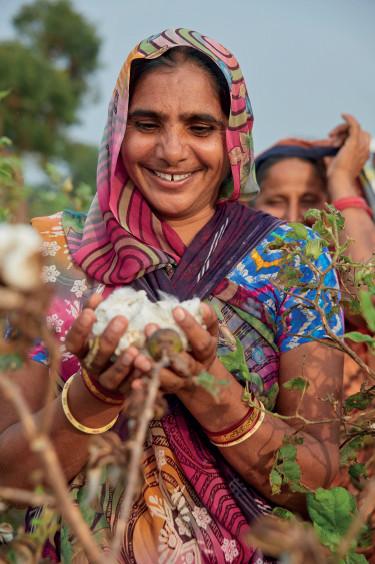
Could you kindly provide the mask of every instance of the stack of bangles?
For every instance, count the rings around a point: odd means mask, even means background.
[[[61,396],[62,408],[67,419],[74,428],[85,434],[100,434],[104,433],[113,427],[117,421],[119,416],[117,415],[114,419],[104,426],[96,428],[87,427],[75,418],[70,409],[68,401],[68,395],[69,389],[73,380],[79,373],[69,378],[66,382],[62,391]],[[86,387],[94,397],[108,404],[115,405],[122,405],[124,401],[124,396],[117,392],[111,392],[100,385],[97,381],[92,379],[86,370],[82,367],[81,375]]]
[[[237,423],[219,432],[211,432],[205,429],[205,432],[211,443],[218,447],[223,448],[231,447],[240,444],[255,434],[263,422],[265,415],[265,409],[262,403],[258,399],[253,400],[254,405],[251,406],[243,418]]]
[[[364,210],[372,219],[373,217],[372,211],[364,198],[357,196],[352,196],[350,197],[346,197],[340,198],[332,202],[332,205],[339,211],[343,211],[343,210],[355,208]]]

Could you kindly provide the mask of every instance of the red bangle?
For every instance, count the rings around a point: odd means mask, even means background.
[[[217,437],[228,434],[232,432],[242,426],[248,419],[252,414],[254,410],[254,408],[253,407],[249,407],[249,409],[241,420],[224,429],[224,430],[212,432],[207,430],[203,428],[208,437],[213,437],[211,438]]]
[[[93,379],[84,367],[82,367],[81,372],[82,378],[85,385],[88,390],[93,396],[102,401],[108,404],[115,405],[122,405],[124,401],[124,396],[120,392],[114,391],[112,392],[100,385],[98,381]]]
[[[367,212],[371,219],[373,216],[371,209],[364,198],[360,197],[352,196],[354,197],[346,197],[340,198],[332,202],[332,205],[339,211],[344,211],[342,210],[353,208],[362,209]]]

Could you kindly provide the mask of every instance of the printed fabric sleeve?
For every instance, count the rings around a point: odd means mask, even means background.
[[[295,257],[293,265],[299,277],[299,283],[287,292],[281,290],[280,295],[281,301],[278,309],[276,340],[280,350],[285,352],[311,340],[329,338],[328,331],[340,336],[344,333],[343,313],[338,305],[339,291],[338,279],[335,271],[331,268],[332,264],[328,250],[322,246],[317,258],[309,257],[310,265],[305,263],[299,256]],[[319,241],[319,236],[308,228],[306,239],[297,240],[287,235],[286,239],[299,246],[304,255],[309,241]],[[321,311],[325,312],[323,317]]]
[[[319,294],[318,305],[324,311],[329,330],[342,336],[344,329],[342,312],[334,297],[339,295],[339,288],[337,276],[334,270],[330,268],[331,262],[329,251],[322,246],[317,259],[311,259],[311,267],[305,264],[299,257],[295,258],[292,268],[299,277],[299,285],[286,292],[285,287],[278,279],[279,270],[286,266],[285,256],[276,243],[285,242],[301,248],[303,254],[310,241],[319,241],[319,237],[310,229],[306,227],[306,239],[298,239],[290,225],[282,224],[264,238],[262,242],[240,262],[230,274],[229,279],[243,287],[247,296],[247,308],[251,308],[250,312],[260,320],[274,334],[274,341],[280,352],[288,351],[305,342],[328,337],[322,318],[313,304],[316,297],[316,275],[327,270],[322,289]]]

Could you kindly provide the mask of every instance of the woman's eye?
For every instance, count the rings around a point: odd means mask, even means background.
[[[141,131],[154,131],[158,126],[159,125],[153,122],[145,122],[141,121],[143,122],[136,122],[135,125],[136,128]]]
[[[283,205],[284,204],[283,200],[279,200],[271,199],[273,200],[268,200],[264,203],[266,203],[266,205],[275,206]]]
[[[211,126],[205,125],[192,125],[190,128],[190,129],[194,135],[203,136],[208,135],[215,129]]]
[[[314,196],[308,196],[304,198],[303,197],[302,203],[305,205],[311,206],[320,203],[320,199],[318,197]]]

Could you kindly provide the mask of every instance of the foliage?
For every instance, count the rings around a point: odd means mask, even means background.
[[[296,459],[297,453],[296,444],[302,444],[303,439],[296,436],[286,436],[283,442],[283,446],[277,451],[272,469],[271,470],[269,478],[273,494],[277,494],[281,493],[283,486],[288,486],[289,490],[293,492],[305,492],[308,490],[300,483],[301,473],[300,467]]]
[[[1,187],[0,214],[7,208],[9,219],[23,220],[33,216],[48,215],[66,207],[86,211],[96,184],[97,149],[91,145],[71,141],[68,135],[70,126],[78,122],[78,113],[82,105],[92,94],[91,77],[97,68],[101,41],[93,25],[74,9],[70,0],[36,0],[21,7],[13,21],[17,35],[17,39],[0,42],[0,127]],[[52,186],[42,183],[30,189],[23,186],[22,174],[19,153],[31,153],[45,169],[47,160],[52,160],[72,178],[73,187],[69,194],[61,184]],[[5,151],[6,137],[12,138],[12,149]],[[6,215],[0,215],[1,219],[6,219]]]
[[[277,238],[269,248],[283,253],[282,265],[277,276],[277,284],[291,294],[297,286],[301,293],[301,300],[305,307],[315,309],[319,314],[328,335],[327,344],[348,354],[358,365],[366,379],[363,380],[360,391],[346,398],[343,406],[341,464],[347,471],[347,481],[358,493],[363,491],[373,475],[374,456],[366,456],[364,449],[374,447],[375,428],[373,423],[375,388],[375,372],[351,347],[351,342],[366,345],[370,354],[375,354],[375,307],[374,303],[375,289],[375,257],[364,263],[354,263],[346,253],[350,241],[343,241],[341,235],[344,224],[343,216],[330,205],[326,210],[310,210],[306,216],[313,223],[312,230],[319,238],[308,238],[308,229],[302,224],[291,224],[292,229],[290,242]],[[321,489],[307,493],[308,511],[321,543],[335,555],[357,514],[355,497],[344,487]],[[301,491],[300,472],[296,456],[296,448],[287,437],[275,456],[270,476],[272,491],[276,494],[283,492],[287,486],[291,492]],[[329,328],[329,316],[324,305],[323,294],[329,293],[334,312],[341,306],[356,314],[360,314],[367,325],[367,331],[350,331],[340,338]],[[364,556],[356,553],[356,543],[354,538],[340,562],[366,562]],[[304,292],[307,287],[301,275],[304,264],[315,274],[314,282],[307,288],[315,290],[315,297],[309,299]],[[336,289],[326,287],[326,276],[334,267],[338,273],[343,291],[341,295]],[[315,262],[325,246],[329,251],[333,263],[323,271],[316,269]],[[290,380],[284,384],[284,388],[304,393],[307,383],[301,376]]]
[[[2,138],[0,144],[0,221],[27,221],[27,218],[50,214],[67,208],[79,211],[87,211],[93,196],[93,190],[88,184],[81,182],[74,186],[70,177],[62,174],[57,167],[47,163],[45,170],[49,181],[48,185],[32,188],[24,186],[23,180],[21,159],[11,152],[10,141],[6,138]],[[6,148],[2,150],[2,146]]]
[[[37,152],[43,155],[56,155],[62,151],[65,140],[65,128],[77,121],[77,112],[90,85],[89,78],[98,66],[98,56],[100,44],[95,28],[78,13],[74,11],[69,0],[38,0],[22,7],[14,19],[14,24],[18,34],[17,40],[0,43],[0,88],[9,89],[10,93],[0,111],[0,133],[11,136],[18,150]]]

